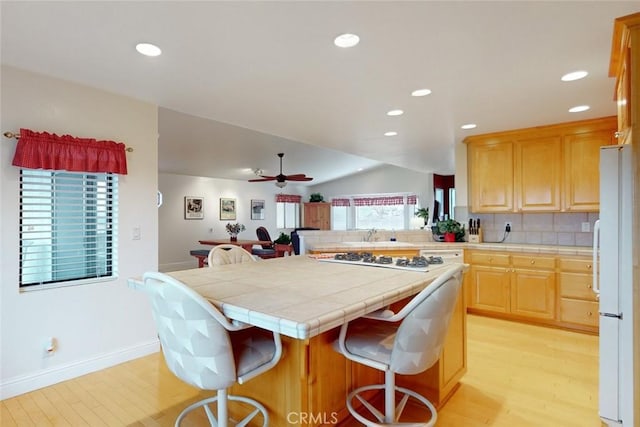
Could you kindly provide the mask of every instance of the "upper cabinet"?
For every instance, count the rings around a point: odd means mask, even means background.
[[[482,144],[469,144],[468,153],[469,177],[474,175],[475,179],[470,179],[469,194],[472,199],[471,203],[475,212],[507,212],[513,210],[513,146],[511,142],[494,142],[488,141]]]
[[[469,204],[473,213],[513,212],[590,212],[599,210],[599,147],[615,143],[615,134],[617,127],[616,116],[597,119],[508,131],[468,137],[464,141],[468,147]]]
[[[617,128],[618,144],[629,144],[632,140],[632,104],[636,106],[639,101],[637,89],[633,100],[632,86],[637,87],[638,81],[638,71],[632,74],[634,64],[637,68],[640,48],[640,12],[632,15],[619,18],[615,20],[609,76],[616,78],[615,95],[618,111],[618,121]]]

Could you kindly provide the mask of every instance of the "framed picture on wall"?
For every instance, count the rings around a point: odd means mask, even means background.
[[[184,219],[204,219],[204,198],[202,197],[185,196],[184,201]]]
[[[263,200],[251,200],[251,219],[254,220],[264,220],[264,213],[265,201]]]
[[[220,220],[236,220],[236,199],[230,198],[220,198]]]

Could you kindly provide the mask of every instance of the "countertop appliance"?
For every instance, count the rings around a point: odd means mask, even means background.
[[[634,317],[640,314],[634,312],[632,243],[633,233],[633,203],[632,146],[603,146],[600,151],[600,218],[596,223],[594,229],[593,261],[594,273],[593,289],[599,296],[599,413],[603,422],[610,426],[620,426],[631,427],[637,426],[640,420],[634,420],[634,395],[640,391],[634,389],[634,379],[639,374],[634,372],[634,340],[639,340],[634,335]]]

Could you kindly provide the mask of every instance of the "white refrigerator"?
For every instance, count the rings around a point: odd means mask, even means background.
[[[599,296],[599,328],[600,332],[599,345],[599,413],[603,422],[610,426],[634,427],[640,420],[634,420],[634,381],[633,366],[634,320],[633,305],[633,261],[632,257],[633,185],[631,146],[602,146],[600,153],[600,217],[594,228],[594,243],[593,252],[594,280],[593,289]]]

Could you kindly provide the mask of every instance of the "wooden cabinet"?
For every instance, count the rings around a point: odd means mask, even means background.
[[[510,312],[515,315],[523,316],[528,318],[547,319],[551,320],[555,318],[555,298],[556,294],[555,261],[554,257],[534,255],[512,255],[512,263]]]
[[[305,227],[310,227],[317,228],[321,230],[331,230],[331,204],[323,202],[310,202],[308,203],[304,203],[303,222]]]
[[[610,130],[602,130],[571,135],[567,136],[564,146],[564,191],[563,206],[565,211],[599,211],[599,150],[601,146],[615,144],[615,133]]]
[[[587,212],[599,210],[599,147],[615,143],[614,137],[618,122],[614,116],[597,119],[472,136],[465,139],[468,149],[469,202],[472,212],[482,213],[501,212]]]
[[[599,319],[597,298],[593,290],[593,271],[592,259],[587,257],[560,257],[559,262],[559,320],[564,323],[568,323],[577,328],[592,332],[597,332]]]
[[[612,48],[612,53],[609,70],[609,77],[616,77],[615,96],[617,107],[617,144],[631,144],[633,138],[632,129],[634,121],[633,116],[637,117],[637,106],[640,101],[637,89],[638,81],[638,70],[633,70],[633,65],[638,66],[638,60],[640,49],[640,12],[632,15],[619,18],[615,20]],[[633,86],[635,91],[631,92]]]
[[[469,185],[472,209],[475,212],[508,212],[513,210],[513,146],[510,141],[493,143],[489,141],[486,143],[469,145],[468,154],[469,162],[469,176],[474,178],[469,180]]]
[[[592,333],[598,333],[598,301],[592,289],[592,258],[581,256],[561,256],[479,250],[465,251],[465,262],[471,264],[470,270],[465,279],[465,285],[469,312],[514,320],[524,321]]]
[[[510,285],[509,268],[510,262],[509,255],[505,254],[486,252],[471,251],[469,255],[471,266],[468,276],[470,279],[470,292],[469,307],[476,309],[502,313],[508,313],[510,308]]]
[[[555,296],[556,295],[555,260],[554,256],[544,256],[536,254],[523,254],[511,255],[504,252],[470,251],[466,259],[471,265],[467,283],[469,307],[469,311],[484,314],[499,314],[503,317],[525,319],[539,319],[554,320],[556,311]]]
[[[515,191],[517,196],[516,205],[519,211],[527,212],[560,211],[561,207],[561,169],[562,139],[560,135],[518,141],[515,145]]]

